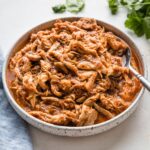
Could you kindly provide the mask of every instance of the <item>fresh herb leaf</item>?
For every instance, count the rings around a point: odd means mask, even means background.
[[[79,12],[83,9],[85,4],[83,0],[66,0],[67,11],[75,13]]]
[[[52,6],[52,10],[56,13],[62,13],[66,11],[66,6],[64,4],[61,4],[57,5],[53,7]]]
[[[120,0],[121,5],[126,6],[124,5],[128,5],[128,0]]]
[[[128,17],[126,21],[125,22],[125,26],[130,29],[134,31],[137,36],[142,36],[144,33],[142,21],[143,21],[142,17],[139,15],[134,11],[132,13],[128,14],[128,16],[126,17]]]
[[[83,9],[85,5],[84,0],[66,0],[66,4],[60,4],[53,7],[52,6],[52,10],[56,13],[62,13],[66,11],[66,10],[70,12],[75,13],[79,12]]]
[[[146,10],[146,16],[150,16],[150,8],[149,6]]]
[[[142,0],[120,0],[120,4],[125,7],[129,9],[130,10],[135,9],[133,10],[138,10],[143,7],[143,4],[141,4],[141,1],[144,1]]]
[[[135,10],[140,10],[144,5],[145,4],[141,2],[143,1],[137,0],[135,1],[134,1],[131,3],[130,4],[131,8]]]
[[[143,18],[143,27],[145,34],[146,38],[149,39],[150,37],[150,17],[147,17]]]
[[[133,30],[136,35],[139,36],[146,35],[144,36],[148,39],[150,39],[150,0],[108,0],[109,6],[109,7],[111,10],[112,14],[116,14],[118,10],[119,7],[120,9],[120,6],[127,8],[128,12],[127,18],[125,22],[125,26],[130,29]]]
[[[116,14],[118,11],[118,4],[119,6],[118,0],[109,0],[108,3],[109,3],[109,7],[111,11],[112,14]]]

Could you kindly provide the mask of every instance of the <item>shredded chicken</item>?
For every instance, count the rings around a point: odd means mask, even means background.
[[[9,72],[8,79],[10,84],[9,86],[18,104],[31,115],[46,122],[58,125],[69,126],[84,126],[99,123],[105,121],[114,117],[125,110],[132,102],[135,96],[141,88],[140,82],[132,74],[128,69],[122,65],[122,56],[125,52],[128,46],[124,41],[112,33],[107,31],[102,27],[97,24],[96,20],[87,18],[82,18],[77,21],[71,22],[58,20],[51,29],[40,31],[31,35],[29,42],[11,58],[9,64]],[[138,66],[134,57],[133,57],[131,62],[133,67],[138,71]]]

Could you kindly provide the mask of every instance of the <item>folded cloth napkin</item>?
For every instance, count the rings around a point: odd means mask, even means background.
[[[0,150],[32,150],[32,146],[31,139],[28,133],[27,125],[16,113],[9,104],[4,92],[2,84],[2,63],[3,61],[2,56],[0,53]],[[1,52],[1,49],[0,51]]]

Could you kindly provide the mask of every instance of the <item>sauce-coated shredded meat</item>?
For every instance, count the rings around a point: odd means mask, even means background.
[[[114,117],[125,110],[132,102],[135,96],[141,88],[141,84],[132,74],[129,69],[123,66],[122,57],[128,46],[125,42],[111,32],[105,31],[104,27],[99,26],[94,19],[83,18],[77,21],[71,22],[59,20],[55,22],[53,28],[41,31],[31,34],[29,42],[10,59],[9,66],[9,73],[10,79],[8,76],[9,86],[18,104],[31,115],[46,122],[58,125],[73,126],[83,126],[95,124],[105,121]],[[132,58],[132,66],[138,71],[138,67],[135,58]]]

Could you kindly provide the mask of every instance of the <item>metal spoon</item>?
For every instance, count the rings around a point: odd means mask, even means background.
[[[131,72],[138,78],[146,89],[150,91],[150,82],[146,79],[139,73],[130,65],[131,57],[131,51],[128,47],[126,51],[126,52],[124,56],[125,56],[125,67],[128,67]]]

